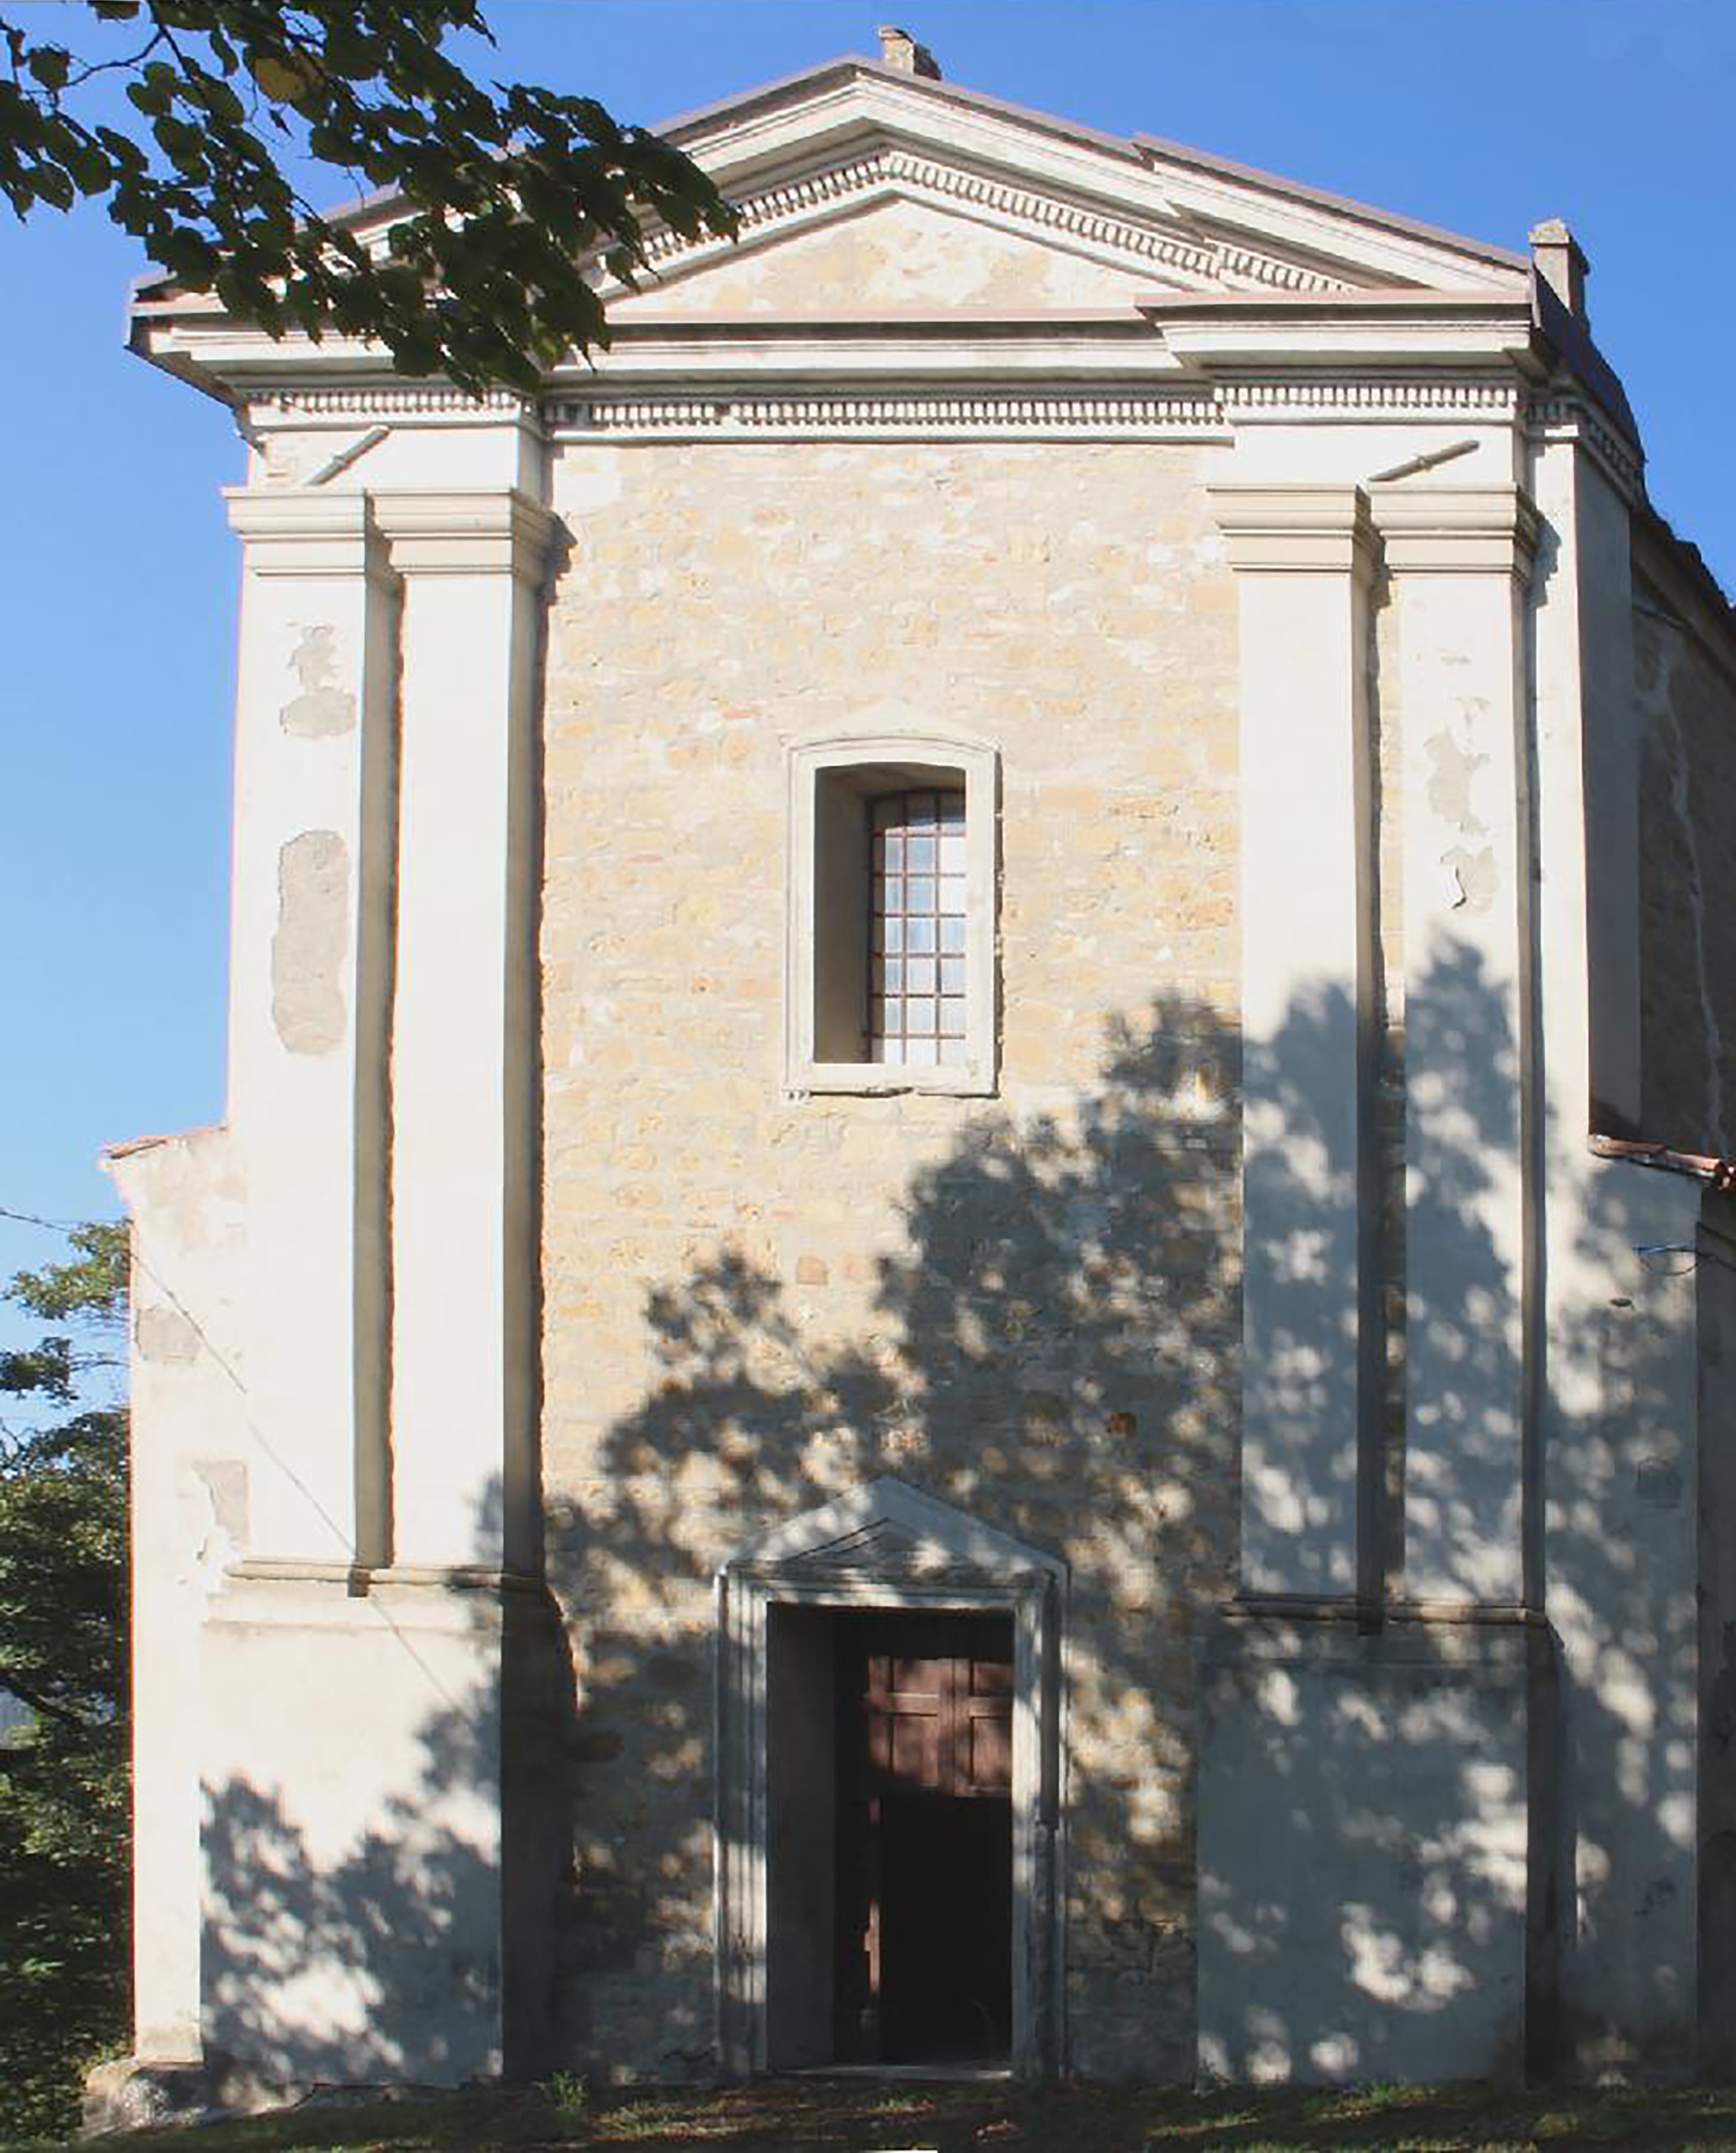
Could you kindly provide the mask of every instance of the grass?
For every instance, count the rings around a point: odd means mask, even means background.
[[[933,2153],[1577,2153],[1577,2148],[1647,2149],[1647,2153],[1736,2153],[1736,2089],[1701,2087],[1652,2091],[1591,2088],[1524,2092],[1483,2087],[1189,2091],[1177,2089],[778,2081],[718,2092],[595,2093],[564,2077],[539,2093],[468,2094],[435,2100],[318,2108],[201,2127],[122,2133],[100,2140],[105,2153],[526,2153],[621,2146],[705,2149],[705,2153],[868,2153],[910,2148]],[[64,2140],[0,2142],[0,2153],[48,2153]]]

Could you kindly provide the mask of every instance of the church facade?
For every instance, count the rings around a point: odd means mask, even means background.
[[[1094,2076],[1384,2079],[1693,2069],[1736,2024],[1736,1215],[1727,1188],[1736,1053],[1736,629],[1717,586],[1646,505],[1637,426],[1589,330],[1581,253],[1560,225],[1515,255],[1149,138],[1113,139],[953,87],[892,32],[883,48],[729,101],[672,129],[741,208],[738,242],[655,241],[656,280],[612,298],[613,346],[523,400],[399,379],[365,347],[272,342],[164,282],[135,302],[136,348],[237,410],[249,465],[228,506],[242,552],[229,1112],[221,1127],[115,1151],[135,1234],[137,2062],[270,2085],[589,2073],[653,2081],[834,2064],[985,2064]]]

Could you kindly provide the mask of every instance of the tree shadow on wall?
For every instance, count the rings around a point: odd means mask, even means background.
[[[577,1877],[560,2028],[565,2052],[617,2076],[700,2074],[712,2069],[712,1576],[734,1550],[768,1527],[886,1472],[1068,1562],[1066,2013],[1071,2069],[1184,2079],[1194,2072],[1196,1648],[1202,1617],[1235,1591],[1240,1506],[1239,1036],[1205,1004],[1174,998],[1116,1026],[1094,1082],[1036,1114],[985,1106],[908,1178],[893,1233],[877,1236],[868,1197],[852,1221],[844,1157],[803,1188],[837,1223],[802,1234],[802,1198],[788,1199],[788,1231],[731,1246],[644,1289],[649,1373],[640,1404],[563,1450],[583,1461],[550,1509],[550,1575],[573,1626],[578,1678]],[[1363,2076],[1500,1970],[1483,2061],[1514,2068],[1541,1993],[1562,1911],[1527,1907],[1528,1804],[1545,1804],[1537,1847],[1545,1871],[1572,1861],[1571,1767],[1485,1748],[1489,1728],[1524,1727],[1529,1676],[1525,1643],[1470,1680],[1434,1673],[1336,1702],[1319,1742],[1266,1738],[1250,1760],[1289,1884],[1228,1916],[1251,1967],[1291,1955],[1305,1972],[1276,2012],[1250,2002],[1231,2067]],[[1498,996],[1468,953],[1408,983],[1410,1024],[1435,1073],[1413,1112],[1430,1156],[1410,1188],[1409,1247],[1458,1292],[1392,1315],[1391,1352],[1430,1369],[1431,1438],[1403,1489],[1414,1538],[1440,1574],[1484,1578],[1496,1537],[1518,1552],[1521,1423],[1485,1402],[1521,1395],[1521,1346],[1504,1313],[1515,1261],[1491,1159],[1512,1144],[1518,1051]],[[1311,1345],[1353,1324],[1345,1275],[1319,1233],[1321,1206],[1352,1199],[1357,1163],[1321,1118],[1319,1083],[1352,1014],[1330,991],[1292,1004],[1268,1065],[1289,1075],[1275,1148],[1259,1162],[1299,1413],[1318,1403]],[[1403,1426],[1376,1425],[1258,1496],[1284,1515],[1320,1470],[1365,1479],[1369,1533],[1397,1556],[1376,1591],[1402,1596],[1406,1512],[1382,1524],[1382,1492],[1405,1463]],[[1592,1520],[1560,1560],[1620,1567],[1619,1470],[1603,1451],[1557,1443],[1550,1469]],[[1591,1774],[1610,1801],[1631,1780],[1642,1812],[1663,1797],[1656,1776],[1621,1781],[1595,1723],[1584,1734]],[[1636,1223],[1615,1200],[1586,1231],[1597,1261],[1632,1251]],[[1596,1310],[1567,1318],[1551,1350],[1569,1362],[1593,1343]],[[1625,1616],[1619,1593],[1581,1616],[1608,1652]],[[1578,1726],[1606,1712],[1567,1674]],[[1640,1671],[1660,1724],[1683,1708]]]
[[[650,1280],[642,1305],[653,1372],[639,1406],[598,1431],[577,1485],[569,1480],[549,1512],[549,1578],[572,1622],[578,1677],[577,1889],[563,2026],[572,2054],[622,2075],[702,2074],[715,2069],[711,1955],[712,1575],[758,1532],[887,1473],[1071,1563],[1076,1621],[1069,1666],[1076,1784],[1069,1826],[1079,1867],[1117,1879],[1072,1909],[1074,1978],[1168,1993],[1187,1988],[1189,1673],[1192,1608],[1229,1589],[1236,1498],[1233,1405],[1240,1316],[1233,1259],[1237,1195],[1236,1036],[1204,1005],[1175,1000],[1113,1031],[1097,1083],[1032,1115],[994,1105],[932,1117],[949,1135],[903,1187],[878,1234],[866,1202],[862,1223],[795,1233],[784,1255],[727,1243],[678,1281]],[[1161,2055],[1178,2070],[1192,2034],[1184,2008],[1153,2031]],[[897,1102],[863,1102],[828,1119],[845,1136],[855,1112],[883,1122]]]
[[[1387,1276],[1407,1280],[1389,1338],[1400,1412],[1361,1453],[1370,1523],[1387,1552],[1381,1601],[1357,1626],[1231,1622],[1219,1631],[1204,1708],[1223,1759],[1200,1874],[1199,1927],[1211,1963],[1202,2062],[1234,2079],[1403,2079],[1686,2069],[1693,2062],[1695,1472],[1691,1278],[1661,1276],[1643,1253],[1695,1199],[1637,1167],[1592,1167],[1580,1135],[1519,1124],[1520,1047],[1478,958],[1464,951],[1408,982],[1408,1042],[1398,1073],[1408,1148],[1392,1153]],[[1512,1179],[1524,1145],[1555,1176],[1556,1233],[1529,1257],[1550,1317],[1526,1347],[1515,1294],[1525,1235]],[[1413,1604],[1523,1602],[1547,1621],[1422,1621]],[[1306,1254],[1306,1212],[1279,1207],[1280,1234]]]
[[[1195,1937],[1203,1921],[1249,1978],[1225,2056],[1233,2071],[1363,2077],[1500,1971],[1507,2018],[1523,2032],[1525,1967],[1512,1993],[1512,1924],[1525,1922],[1527,1790],[1490,1777],[1485,1695],[1438,1682],[1422,1698],[1345,1686],[1316,1730],[1253,1730],[1251,1835],[1280,1850],[1274,1886],[1195,1897],[1199,1632],[1235,1588],[1240,1533],[1241,1058],[1236,1031],[1203,1003],[1177,997],[1112,1027],[1093,1082],[1036,1109],[868,1100],[813,1113],[836,1141],[757,1239],[720,1239],[681,1274],[606,1280],[623,1307],[640,1300],[648,1370],[639,1401],[594,1428],[548,1428],[561,1474],[547,1509],[547,1578],[571,1647],[511,1645],[504,1736],[486,1685],[453,1683],[421,1708],[395,1640],[342,1700],[303,1696],[304,1713],[349,1713],[367,1742],[369,1682],[380,1684],[379,1739],[400,1743],[378,1800],[340,1795],[323,1825],[262,1769],[211,1794],[210,2038],[287,2078],[453,2080],[486,2068],[491,1982],[505,1980],[509,2071],[567,2064],[608,2079],[707,2078],[717,2069],[713,1967],[715,1574],[767,1528],[887,1473],[1067,1562],[1065,1998],[1071,2069],[1186,2079],[1196,2070]],[[1666,1443],[1678,1392],[1646,1335],[1633,1333],[1632,1427],[1564,1428],[1550,1453],[1557,1563],[1576,1626],[1540,1866],[1552,1877],[1604,1876],[1603,1954],[1640,1944],[1635,1980],[1666,2008],[1672,1930],[1621,1925],[1666,1875],[1624,1873],[1636,1845],[1671,1850],[1683,1696],[1623,1635],[1639,1619],[1667,1656],[1693,1585],[1630,1529],[1634,1443]],[[1475,1402],[1513,1377],[1510,1333],[1461,1319],[1508,1275],[1490,1212],[1489,1150],[1515,1074],[1499,1004],[1469,959],[1410,985],[1411,1024],[1438,1023],[1428,1171],[1413,1192],[1409,1231],[1468,1299],[1397,1326],[1394,1347],[1436,1368],[1433,1456],[1459,1458],[1462,1482],[1413,1470],[1407,1507],[1443,1563],[1473,1575],[1487,1552],[1490,1510],[1464,1491],[1499,1480],[1516,1438]],[[1280,1246],[1299,1412],[1315,1398],[1306,1346],[1347,1324],[1347,1282],[1319,1232],[1321,1208],[1351,1199],[1357,1164],[1321,1121],[1317,1083],[1350,1013],[1329,993],[1292,1005],[1269,1066],[1302,1075],[1260,1167],[1269,1234]],[[881,1218],[849,1148],[864,1130],[926,1155]],[[1583,1232],[1591,1268],[1630,1254],[1646,1228],[1615,1185]],[[1598,1351],[1607,1308],[1568,1309],[1553,1348],[1568,1363]],[[1337,1448],[1335,1468],[1384,1486],[1397,1435]],[[506,1966],[480,1956],[503,1815]],[[1564,1901],[1554,1914],[1571,1962],[1586,1919]],[[1304,1967],[1272,1991],[1261,1969]]]
[[[573,2053],[619,2071],[658,2075],[711,2069],[711,1576],[734,1550],[770,1525],[889,1473],[1069,1564],[1067,1998],[1072,2069],[1186,2078],[1194,2070],[1193,1797],[1198,1618],[1235,1590],[1240,1509],[1239,1036],[1209,1005],[1176,998],[1113,1026],[1094,1083],[1035,1114],[985,1106],[909,1178],[890,1234],[845,1223],[771,1254],[725,1246],[677,1283],[653,1282],[644,1303],[654,1374],[642,1403],[600,1431],[576,1488],[551,1511],[550,1577],[573,1621],[580,1685],[578,1915],[563,2026]],[[1317,1079],[1349,1017],[1341,1001],[1322,994],[1291,1008],[1272,1066],[1300,1074],[1284,1110],[1306,1173],[1280,1148],[1262,1164],[1268,1214],[1285,1247],[1282,1311],[1299,1412],[1316,1403],[1311,1343],[1348,1324],[1343,1275],[1320,1259],[1320,1207],[1353,1192],[1356,1162],[1319,1122]],[[1355,1435],[1327,1470],[1357,1473]]]
[[[406,2083],[445,2086],[501,2074],[522,2081],[549,2069],[557,1916],[570,1855],[573,1671],[558,1619],[546,1593],[529,1580],[503,1594],[482,1587],[460,1593],[379,1583],[317,1611],[313,1624],[271,1636],[273,1611],[232,1607],[250,1626],[216,1658],[207,1708],[257,1711],[259,1694],[270,1695],[272,1722],[260,1730],[256,1764],[206,1789],[203,1845],[206,1881],[201,1976],[206,2054],[221,2093],[226,2069],[273,2087]],[[498,1529],[499,1484],[483,1495],[481,1534]]]

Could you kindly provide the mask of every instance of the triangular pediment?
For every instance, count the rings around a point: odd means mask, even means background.
[[[1059,1558],[1041,1551],[894,1478],[883,1476],[773,1529],[741,1549],[725,1566],[726,1573],[804,1578],[814,1583],[885,1580],[944,1581],[967,1578],[975,1582],[1009,1585],[1038,1575],[1061,1575],[1065,1566]]]
[[[638,296],[617,295],[612,308],[624,321],[648,315],[706,318],[976,308],[1018,311],[1121,307],[1139,294],[1339,295],[1369,291],[1459,292],[1527,285],[1524,258],[1147,136],[1122,140],[867,61],[848,60],[675,122],[667,132],[710,171],[742,217],[736,242],[659,234],[650,248],[654,275]]]

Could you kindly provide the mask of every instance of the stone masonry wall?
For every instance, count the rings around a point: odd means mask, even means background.
[[[1067,1981],[1072,2067],[1091,2073],[1192,2074],[1191,1633],[1196,1610],[1226,1588],[1235,1560],[1237,1296],[1235,594],[1189,450],[1158,446],[980,444],[582,446],[562,456],[552,502],[573,536],[551,625],[547,712],[545,1452],[553,1585],[567,1612],[581,1699],[574,1752],[577,1873],[563,1962],[567,2049],[575,2061],[620,2077],[702,2073],[711,2062],[711,1575],[726,1555],[767,1525],[887,1471],[1068,1560]],[[1001,1083],[990,1100],[782,1095],[786,740],[861,722],[986,737],[1001,754]]]
[[[1690,1153],[1728,1156],[1736,1147],[1736,833],[1727,806],[1736,792],[1736,635],[1728,616],[1716,620],[1698,590],[1686,587],[1669,561],[1643,547],[1636,552],[1635,672],[1641,733],[1642,1133]]]

